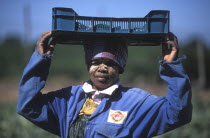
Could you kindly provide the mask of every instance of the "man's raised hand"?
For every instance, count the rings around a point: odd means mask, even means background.
[[[166,43],[162,45],[162,50],[163,58],[167,63],[170,62],[171,62],[177,59],[179,51],[179,47],[177,38],[174,34],[170,32],[168,38],[169,36],[169,40],[167,41],[166,42]],[[167,45],[168,43],[170,46],[169,48]]]
[[[42,34],[40,38],[37,43],[37,51],[41,54],[45,54],[45,53],[50,55],[51,54],[53,53],[55,46],[56,43],[55,40],[52,40],[49,44],[49,41],[52,36],[52,31],[48,31],[43,33]]]

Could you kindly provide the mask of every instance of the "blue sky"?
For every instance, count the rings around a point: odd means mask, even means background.
[[[208,0],[1,0],[0,3],[0,24],[1,28],[0,33],[0,39],[4,39],[6,37],[10,35],[18,35],[22,40],[25,32],[24,30],[23,15],[23,7],[28,4],[30,7],[31,32],[28,36],[30,40],[36,41],[40,34],[45,31],[51,29],[52,21],[52,7],[62,7],[73,8],[79,15],[84,16],[122,17],[144,17],[149,11],[154,10],[170,10],[170,30],[178,36],[179,40],[183,43],[187,42],[191,37],[196,35],[202,38],[204,42],[210,44],[210,39],[208,39],[210,36],[210,1]]]

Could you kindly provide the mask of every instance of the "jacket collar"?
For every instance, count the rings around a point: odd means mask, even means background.
[[[101,91],[98,91],[99,92],[99,93],[108,95],[112,95],[113,92],[118,88],[119,88],[120,83],[119,79],[117,82],[108,88]],[[90,80],[86,82],[85,82],[82,87],[82,89],[83,89],[85,93],[92,93],[97,92],[97,91],[98,90],[93,89],[92,85]]]

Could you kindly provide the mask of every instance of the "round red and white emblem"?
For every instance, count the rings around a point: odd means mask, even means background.
[[[111,114],[112,119],[117,122],[120,121],[125,117],[124,114],[123,114],[119,111],[115,111],[115,112]]]

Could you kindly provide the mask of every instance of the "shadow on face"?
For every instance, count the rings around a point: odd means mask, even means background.
[[[117,63],[112,60],[108,59],[96,59],[92,61],[91,62],[89,65],[89,72],[90,78],[92,82],[93,88],[97,90],[103,90],[111,86],[116,83],[116,82],[119,78],[119,67]]]

